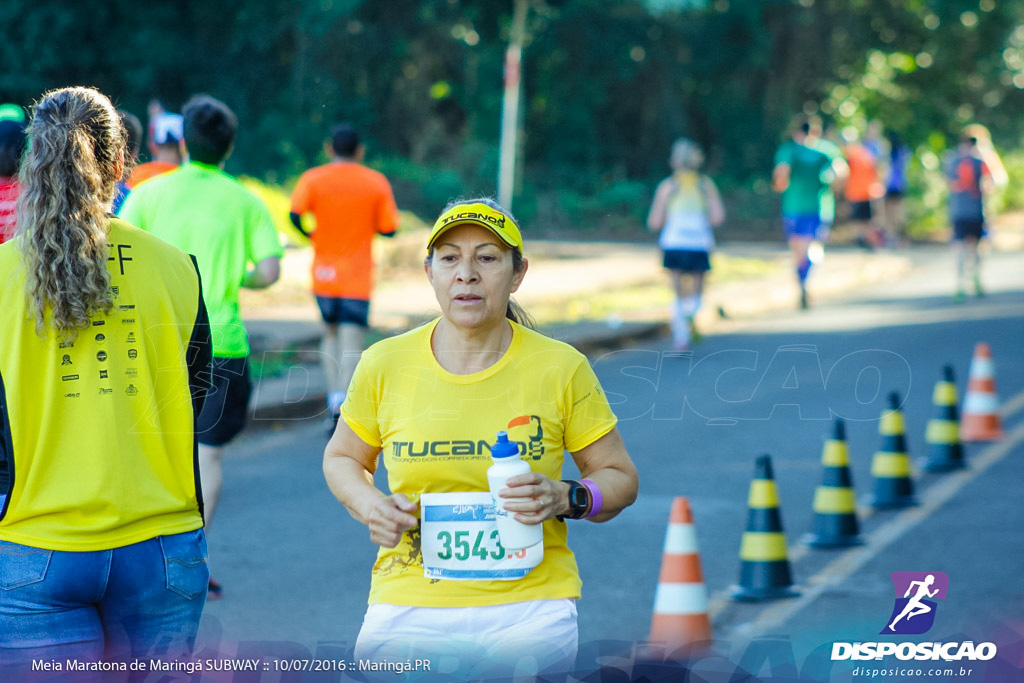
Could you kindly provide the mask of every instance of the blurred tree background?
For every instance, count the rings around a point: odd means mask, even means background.
[[[1024,3],[989,0],[522,0],[530,3],[522,70],[523,93],[515,211],[534,235],[639,236],[655,182],[668,173],[666,159],[673,138],[692,136],[708,149],[708,170],[724,188],[730,213],[727,236],[777,237],[777,199],[768,188],[772,155],[794,113],[819,113],[833,126],[863,129],[872,119],[899,133],[913,148],[911,215],[919,234],[944,224],[939,160],[966,122],[988,125],[1013,179],[998,199],[1000,206],[1024,206],[1024,158],[1017,153],[1024,126]],[[142,119],[153,97],[176,111],[191,94],[205,92],[225,100],[240,116],[241,131],[227,170],[288,189],[302,170],[325,160],[320,149],[330,124],[347,119],[365,132],[369,163],[392,179],[400,205],[430,220],[450,197],[495,193],[504,60],[514,0],[178,0],[171,2],[44,0],[5,0],[2,15],[0,100],[28,105],[46,89],[73,84],[95,85]]]

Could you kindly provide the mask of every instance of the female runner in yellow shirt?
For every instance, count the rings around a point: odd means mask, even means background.
[[[449,206],[437,220],[429,237],[425,270],[441,309],[441,317],[406,334],[378,343],[364,353],[343,405],[342,418],[325,452],[324,469],[329,488],[354,517],[368,526],[371,540],[381,546],[372,574],[370,603],[356,646],[356,658],[379,661],[454,656],[459,676],[568,672],[572,667],[578,643],[575,602],[581,585],[573,553],[567,548],[567,519],[610,520],[636,499],[637,473],[616,427],[616,419],[586,358],[570,346],[546,337],[523,324],[525,315],[511,299],[527,272],[520,231],[512,216],[490,200],[471,200]],[[501,494],[506,506],[522,524],[543,524],[543,543],[517,552],[506,552],[475,502],[487,488],[486,470],[492,464],[488,448],[499,430],[506,430],[533,471],[511,478]],[[563,452],[570,452],[582,476],[581,482],[561,480]],[[379,457],[383,457],[391,495],[381,492],[372,481]]]

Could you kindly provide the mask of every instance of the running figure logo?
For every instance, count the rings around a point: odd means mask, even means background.
[[[892,572],[891,577],[897,597],[888,625],[880,634],[901,634],[905,635],[922,634],[929,630],[934,622],[937,603],[929,598],[945,599],[949,581],[948,576],[943,572]]]

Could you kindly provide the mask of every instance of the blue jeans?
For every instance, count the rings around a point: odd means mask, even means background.
[[[206,599],[209,574],[205,533],[201,530],[160,537],[111,550],[88,552],[71,552],[46,550],[0,540],[0,679],[4,678],[4,667],[24,668],[34,660],[124,661],[187,657],[192,651]]]

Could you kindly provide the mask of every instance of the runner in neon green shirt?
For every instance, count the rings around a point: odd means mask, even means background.
[[[199,443],[199,460],[207,525],[212,518],[218,501],[222,482],[221,461],[223,447],[240,432],[245,425],[251,388],[247,362],[249,346],[237,298],[241,287],[264,288],[277,281],[282,250],[274,224],[263,202],[221,169],[232,149],[237,129],[237,117],[224,103],[206,95],[193,97],[184,107],[184,145],[190,161],[181,168],[149,180],[132,191],[122,208],[121,217],[196,257],[203,283],[204,300],[209,313],[213,342],[212,388],[195,427]],[[220,597],[220,585],[211,579],[209,597]]]
[[[136,188],[126,201],[120,217],[197,257],[203,279],[204,296],[213,330],[215,356],[225,358],[242,358],[249,354],[249,345],[240,310],[238,290],[245,285],[249,264],[256,264],[268,258],[278,259],[283,253],[275,227],[265,205],[235,179],[216,166],[192,160],[180,169],[152,179]]]

